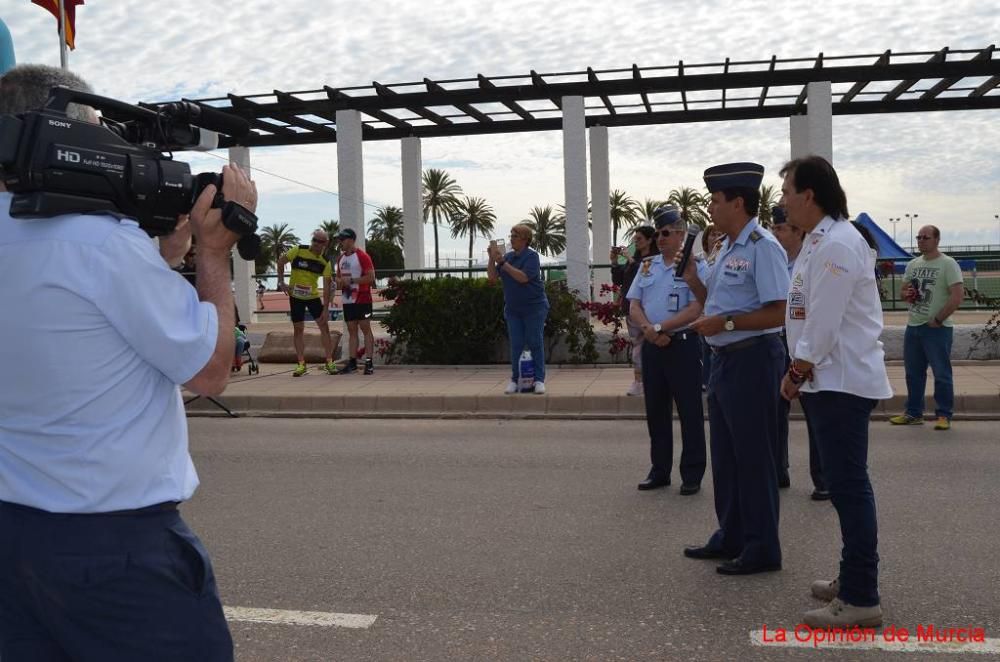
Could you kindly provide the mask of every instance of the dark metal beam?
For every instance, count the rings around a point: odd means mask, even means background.
[[[688,109],[688,105],[686,93],[686,89],[682,88],[681,90],[681,94],[683,106],[685,111],[689,110]],[[682,80],[684,77],[683,66],[683,62],[681,59],[678,64],[678,71],[677,78]]]
[[[617,112],[607,95],[599,95],[610,115],[615,115]],[[593,68],[588,67],[587,71],[588,79],[591,83],[596,85],[600,82]]]
[[[530,74],[533,86],[541,90],[546,90],[550,88],[551,84],[545,81],[535,70],[531,70]],[[561,100],[560,96],[567,96],[565,95],[554,95],[550,94],[546,97],[560,110],[562,110]]]
[[[647,113],[653,112],[646,92],[641,82],[643,80],[641,71],[637,65],[633,63],[632,67],[633,79],[637,87],[643,103],[646,109]]]
[[[685,92],[734,88],[770,87],[804,85],[810,82],[852,83],[917,78],[975,77],[1000,75],[1000,59],[951,61],[935,63],[900,63],[877,67],[870,65],[758,71],[668,76],[651,78],[644,77],[637,83],[634,78],[602,80],[596,85],[589,82],[545,83],[544,89],[534,85],[522,86],[496,86],[483,76],[478,89],[451,90],[445,95],[430,92],[394,93],[390,96],[374,95],[342,98],[322,103],[332,105],[333,110],[354,109],[366,112],[371,108],[385,109],[403,107],[411,109],[428,105],[454,105],[458,103],[508,103],[566,96],[596,96],[603,94],[610,96],[634,94],[642,90],[648,93]],[[269,112],[276,104],[258,104],[262,112]],[[305,106],[314,102],[302,101]]]
[[[237,95],[230,94],[229,97],[230,103],[239,116],[247,120],[252,127],[275,134],[283,136],[290,137],[297,135],[296,132],[286,127],[265,122],[260,119],[262,117],[271,117],[271,113],[260,113],[261,105]],[[248,144],[244,142],[242,144]]]
[[[418,115],[435,123],[441,125],[446,124],[450,125],[452,122],[427,108],[422,104],[398,103],[400,104],[393,104],[389,107],[398,107],[405,108]],[[410,96],[409,94],[401,94],[393,90],[387,86],[376,81],[373,81],[372,85],[375,89],[378,96],[381,97],[395,100]],[[451,105],[455,102],[443,101],[427,105]]]
[[[764,84],[762,87],[761,94],[758,103],[758,107],[764,107],[766,99],[769,89],[769,85]],[[776,55],[772,55],[772,57],[768,71],[769,73],[774,71],[775,69],[777,59]]]
[[[587,126],[637,126],[642,125],[688,123],[788,117],[796,114],[795,103],[760,107],[755,106],[657,112],[647,114],[589,115],[586,119]],[[557,130],[562,130],[562,118],[494,121],[490,124],[457,124],[450,126],[421,126],[406,130],[390,129],[373,129],[367,140],[397,140],[411,135],[425,138],[465,135],[494,134]],[[970,97],[900,100],[887,104],[881,101],[839,102],[833,104],[833,115],[860,115],[905,112],[923,112],[1000,109],[1000,96],[982,96],[975,98]],[[324,143],[331,140],[315,134],[296,134],[292,136],[256,136],[249,140],[236,141],[220,135],[220,146],[226,147],[238,144],[249,146],[269,146]]]
[[[278,113],[276,118],[298,127],[311,131],[326,132],[330,132],[336,135],[336,130],[332,127],[301,118],[291,113]],[[278,90],[274,90],[274,95],[278,98],[279,102],[288,107],[292,107],[297,102],[302,101],[292,95]]]
[[[971,92],[969,96],[973,98],[981,97],[994,88],[1000,85],[1000,76],[994,76],[989,79],[978,86],[975,90]]]
[[[495,100],[503,104],[527,122],[536,119],[515,101],[511,100],[506,100],[499,99]],[[477,74],[478,83],[481,90],[495,90],[499,88],[486,77],[481,74]]]
[[[470,105],[461,103],[452,104],[461,111],[481,122],[493,122],[492,118]],[[438,83],[427,78],[424,78],[424,83],[429,92],[435,92],[441,94],[448,94],[448,90],[444,88]]]

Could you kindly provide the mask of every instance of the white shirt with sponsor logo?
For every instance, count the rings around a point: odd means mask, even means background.
[[[807,237],[794,266],[786,311],[786,334],[791,357],[814,364],[813,379],[802,385],[802,392],[836,391],[873,399],[888,399],[893,395],[885,367],[883,346],[879,339],[883,328],[881,303],[875,278],[875,258],[861,234],[848,221],[835,221],[827,215]]]

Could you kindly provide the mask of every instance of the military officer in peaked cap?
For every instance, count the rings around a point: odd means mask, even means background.
[[[637,486],[642,491],[670,485],[673,451],[672,409],[675,402],[681,426],[682,451],[680,461],[681,495],[693,495],[699,491],[707,464],[705,441],[700,362],[701,347],[698,336],[688,326],[700,316],[702,306],[683,279],[675,277],[674,255],[679,251],[686,232],[686,223],[675,205],[662,205],[653,212],[658,255],[644,260],[626,295],[630,303],[630,318],[644,333],[642,348],[642,373],[647,425],[650,438],[651,468],[645,480]],[[707,276],[707,266],[700,262],[697,270]]]
[[[719,527],[704,545],[683,550],[689,558],[724,560],[716,570],[728,576],[780,570],[782,558],[778,532],[779,512],[778,478],[774,458],[777,441],[778,400],[785,353],[780,338],[789,286],[786,253],[771,233],[762,227],[757,218],[764,167],[754,163],[733,163],[707,168],[703,177],[711,196],[709,211],[713,224],[727,235],[703,282],[691,263],[682,275],[704,308],[704,315],[690,325],[692,329],[706,338],[714,357],[708,387],[708,399],[715,505]]]

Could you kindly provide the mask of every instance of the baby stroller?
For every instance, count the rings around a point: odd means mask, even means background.
[[[235,354],[231,370],[234,374],[240,372],[244,363],[248,364],[248,374],[253,375],[259,373],[259,367],[257,363],[250,353],[250,343],[247,337],[247,328],[244,324],[239,324],[234,328],[235,342]]]

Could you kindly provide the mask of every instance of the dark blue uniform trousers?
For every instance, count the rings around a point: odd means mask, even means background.
[[[220,601],[210,560],[201,543],[174,509],[128,514],[77,515],[57,514],[0,502],[0,659],[4,662],[232,662],[233,646]]]
[[[700,485],[707,465],[701,381],[699,335],[688,332],[683,339],[679,334],[664,348],[645,341],[642,346],[642,372],[647,426],[651,444],[652,474],[666,478],[670,478],[673,456],[673,434],[672,413],[676,402],[681,428],[682,449],[680,461],[680,475],[684,485]]]
[[[817,393],[801,393],[800,399],[807,416],[814,426],[824,472],[832,502],[839,516],[843,545],[839,576],[841,600],[855,606],[872,606],[880,603],[877,583],[878,569],[876,504],[867,469],[869,425],[870,416],[876,401],[843,392],[822,391]]]
[[[775,334],[747,347],[714,354],[708,397],[715,506],[720,528],[711,537],[708,546],[734,557],[739,556],[745,564],[755,565],[781,564],[781,551],[778,533],[779,513],[779,495],[774,453],[777,444],[778,400],[785,350]]]

